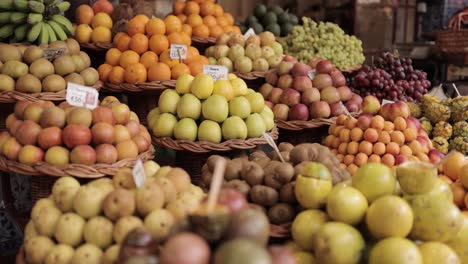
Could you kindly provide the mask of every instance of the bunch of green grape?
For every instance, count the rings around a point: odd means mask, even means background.
[[[293,31],[287,36],[280,41],[286,53],[295,57],[303,63],[309,63],[311,58],[324,58],[333,62],[336,67],[343,70],[351,68],[364,62],[365,58],[363,54],[362,42],[354,36],[348,36],[337,24],[326,22],[322,22],[318,23],[307,17],[302,18],[303,25],[294,26]]]

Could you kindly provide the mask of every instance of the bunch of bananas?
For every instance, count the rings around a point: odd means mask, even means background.
[[[58,40],[64,40],[73,35],[74,31],[73,27],[70,21],[61,14],[70,8],[70,3],[65,1],[51,0],[0,0],[0,41],[8,42],[22,42],[27,41],[32,43],[45,44]]]

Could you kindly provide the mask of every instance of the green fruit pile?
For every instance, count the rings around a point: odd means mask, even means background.
[[[258,150],[254,151],[247,157],[240,157],[228,159],[224,176],[224,187],[235,189],[246,196],[249,201],[267,212],[270,223],[277,225],[289,223],[293,220],[297,212],[298,203],[294,193],[294,187],[296,183],[296,177],[307,162],[316,161],[325,165],[332,172],[333,183],[337,183],[345,180],[349,180],[350,176],[346,171],[339,168],[339,161],[333,153],[327,148],[319,144],[302,144],[295,146],[291,144],[282,142],[278,146],[281,155],[286,163],[282,163],[278,155],[273,151],[265,153],[264,151]],[[217,155],[213,155],[208,158],[207,162],[202,168],[202,181],[203,187],[210,187],[216,162],[220,158],[224,158]]]
[[[292,224],[291,231],[294,242],[291,244],[300,263],[367,263],[371,264],[394,263],[410,263],[414,264],[431,263],[467,263],[468,259],[466,254],[468,246],[465,242],[468,236],[468,219],[453,202],[453,196],[447,183],[438,176],[438,170],[434,165],[418,161],[411,161],[397,167],[396,172],[382,163],[368,163],[357,170],[350,181],[346,181],[332,187],[330,171],[323,165],[318,163],[307,163],[297,177],[294,192],[299,203],[305,210],[298,214]]]
[[[99,80],[99,75],[96,69],[92,68],[90,58],[85,52],[81,51],[79,43],[73,39],[68,39],[65,41],[56,41],[44,46],[20,46],[5,44],[0,44],[0,91],[17,91],[23,93],[57,92],[65,90],[67,86],[67,82],[71,82],[82,85],[91,86],[95,85]],[[54,52],[59,50],[60,54]]]
[[[273,112],[265,105],[263,96],[259,93],[249,89],[244,81],[233,74],[229,74],[229,80],[215,80],[209,74],[199,73],[194,77],[189,74],[185,73],[178,78],[175,89],[166,89],[161,95],[158,102],[158,107],[152,110],[147,116],[148,124],[155,137],[170,137],[177,140],[200,141],[219,143],[224,140],[243,139],[261,137],[263,133],[272,130],[274,126]]]
[[[256,71],[265,72],[272,68],[277,66],[282,59],[283,49],[280,43],[276,41],[275,36],[270,32],[264,32],[257,35],[252,35],[246,39],[240,34],[232,33],[225,33],[217,38],[216,46],[212,46],[206,49],[205,54],[211,64],[221,65],[227,67],[229,72],[250,73],[248,72]]]
[[[49,0],[2,0],[0,3],[0,40],[14,43],[27,41],[32,43],[45,44],[58,40],[65,40],[75,32],[70,21],[61,14],[69,9],[71,4],[67,1]]]
[[[244,34],[250,27],[254,30],[256,34],[266,31],[272,32],[276,36],[285,36],[291,33],[294,26],[298,24],[298,17],[284,10],[278,5],[274,5],[267,8],[264,4],[257,4],[253,10],[253,13],[247,17],[244,23],[240,25],[241,30]]]
[[[289,54],[297,58],[302,62],[307,64],[313,58],[322,58],[330,60],[337,67],[342,70],[348,69],[363,63],[365,59],[362,47],[362,42],[354,36],[349,36],[336,24],[328,22],[321,22],[317,24],[311,18],[302,17],[303,25],[294,26],[293,31],[286,37],[280,40],[286,54]]]
[[[138,227],[144,227],[156,241],[160,242],[166,238],[176,222],[198,207],[205,195],[202,189],[190,183],[190,176],[183,170],[179,168],[163,167],[152,161],[147,161],[143,166],[147,179],[141,187],[137,188],[130,168],[120,169],[113,179],[105,178],[95,180],[81,186],[77,180],[71,177],[62,177],[53,184],[51,197],[38,200],[31,211],[31,221],[26,225],[24,241],[25,257],[27,263],[116,263],[119,253],[121,244],[129,232]]]

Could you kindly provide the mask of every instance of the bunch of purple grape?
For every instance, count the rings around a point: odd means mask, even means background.
[[[421,101],[424,95],[430,87],[430,81],[427,80],[427,74],[422,71],[413,69],[411,58],[401,58],[391,53],[385,52],[376,60],[376,66],[363,66],[359,72],[354,77],[351,83],[354,91],[362,96],[373,95],[380,99],[385,99],[395,101]]]

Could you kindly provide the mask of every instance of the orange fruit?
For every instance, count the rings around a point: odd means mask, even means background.
[[[182,25],[181,20],[177,17],[173,15],[170,15],[166,17],[164,21],[166,26],[166,34],[169,34],[173,32],[177,32],[181,31]]]
[[[171,68],[180,63],[178,59],[171,59],[170,56],[170,50],[166,50],[160,55],[159,60],[160,62],[164,63],[170,67]]]
[[[149,41],[149,46],[150,50],[154,52],[159,55],[161,53],[169,48],[169,42],[166,36],[158,34],[152,36]]]
[[[130,49],[141,55],[142,54],[148,50],[149,43],[148,38],[146,35],[139,33],[137,33],[131,37],[130,45]]]
[[[113,6],[111,2],[105,0],[101,0],[93,3],[92,8],[95,14],[102,12],[108,14],[108,15],[112,15],[113,10]]]
[[[195,76],[196,75],[203,72],[203,66],[204,64],[198,60],[199,61],[194,61],[188,64],[188,66],[190,70],[191,75]]]
[[[91,22],[94,16],[94,12],[90,5],[85,4],[81,4],[75,11],[75,19],[77,24],[86,24],[91,25]]]
[[[209,27],[210,33],[210,37],[216,38],[222,34],[224,33],[224,31],[222,27],[218,25],[213,25],[215,26]]]
[[[206,26],[210,27],[218,24],[217,23],[217,22],[215,17],[211,15],[210,15],[203,17],[203,22]]]
[[[455,182],[450,185],[451,190],[453,194],[453,200],[454,204],[461,208],[464,204],[464,200],[466,193],[465,189],[464,188],[459,182]]]
[[[131,37],[126,34],[124,35],[123,35],[116,40],[114,44],[115,44],[116,48],[123,52],[124,51],[128,50],[129,48]]]
[[[124,78],[125,70],[120,66],[116,66],[114,67],[113,67],[108,76],[108,81],[111,83],[116,84],[120,84],[124,82]]]
[[[107,82],[108,80],[109,74],[111,71],[113,67],[110,65],[106,63],[104,63],[99,66],[97,70],[99,74],[100,80],[103,82]]]
[[[197,14],[192,14],[188,16],[186,23],[193,27],[195,27],[199,25],[203,24],[203,20],[201,16]]]
[[[164,35],[166,31],[166,26],[163,20],[159,18],[153,18],[149,20],[145,27],[146,35],[149,37],[156,34],[160,34]]]
[[[178,17],[176,18],[180,18],[178,19],[182,22],[180,23],[185,23],[187,20],[187,16],[184,14],[180,14],[176,16]]]
[[[224,15],[223,16],[230,26],[234,25],[234,20],[233,16],[229,13],[224,13]]]
[[[217,17],[221,17],[223,15],[224,11],[222,7],[218,4],[215,4],[214,11],[214,16]]]
[[[217,24],[222,27],[229,26],[230,26],[228,21],[224,16],[221,16],[217,17]]]
[[[233,32],[241,34],[241,29],[237,26],[231,26],[230,28],[232,29],[229,31],[233,31]]]
[[[170,80],[171,78],[171,70],[169,66],[165,64],[160,62],[160,63],[153,64],[148,70],[148,75],[147,73],[148,81],[157,81]]]
[[[178,32],[174,32],[170,34],[169,34],[167,38],[169,42],[169,48],[171,44],[184,44],[183,39],[182,33]]]
[[[147,70],[151,65],[156,63],[158,62],[158,58],[157,54],[152,51],[148,51],[144,53],[143,53],[140,58],[140,63],[144,65]]]
[[[129,36],[132,36],[138,33],[143,34],[145,34],[146,21],[141,17],[135,16],[135,17],[131,19],[128,23],[128,27],[127,31]]]
[[[144,65],[140,63],[130,65],[128,68],[125,69],[125,82],[127,83],[131,83],[146,82],[147,76],[147,70]]]
[[[192,1],[197,3],[200,4],[201,4],[207,0],[192,0]]]
[[[187,56],[184,62],[188,64],[194,61],[200,60],[199,59],[200,55],[198,49],[194,48],[196,47],[189,46],[187,50]]]
[[[89,25],[85,24],[81,24],[76,27],[74,36],[77,41],[83,43],[87,43],[91,42],[91,38],[93,31],[93,30]]]
[[[149,23],[147,22],[151,19],[149,17],[143,14],[139,14],[134,17],[135,18],[142,20],[144,24]]]
[[[108,14],[104,13],[96,13],[92,20],[91,24],[92,28],[96,28],[100,26],[107,27],[105,28],[112,29],[113,25],[113,23],[112,19]]]
[[[116,43],[122,36],[127,35],[125,32],[119,32],[114,36],[113,40],[114,46]]]
[[[115,66],[119,64],[119,60],[122,53],[119,49],[115,48],[112,48],[108,50],[105,57],[105,62],[110,65],[113,66]]]
[[[171,79],[175,79],[174,80],[178,79],[178,77],[184,73],[189,73],[190,75],[190,69],[186,64],[182,63],[175,65],[171,70]]]
[[[133,64],[139,63],[140,57],[135,51],[131,50],[127,50],[122,53],[120,57],[119,63],[121,67],[126,68]]]
[[[192,33],[193,36],[205,38],[209,37],[210,32],[208,27],[207,26],[202,24],[203,25],[196,26],[198,27],[193,28]]]
[[[448,155],[445,161],[442,165],[443,171],[446,176],[450,177],[454,181],[459,179],[460,175],[458,175],[458,174],[465,163],[464,155],[462,153],[458,152],[451,153],[453,154]]]
[[[99,27],[94,28],[92,33],[91,34],[91,42],[96,43],[111,43],[112,41],[112,33],[110,29],[106,27],[102,26],[97,26]]]
[[[181,32],[183,44],[187,46],[190,46],[191,44],[191,36],[188,34],[184,32]]]
[[[188,16],[192,14],[199,14],[200,10],[200,8],[199,4],[194,1],[187,1],[184,8],[184,13]]]
[[[182,14],[184,10],[185,4],[185,2],[183,1],[178,0],[174,2],[173,7],[173,13],[176,15]]]
[[[200,13],[202,16],[206,16],[213,15],[215,11],[215,4],[211,2],[205,2],[200,5]]]
[[[202,55],[200,55],[198,61],[204,65],[210,64],[209,63],[209,61],[207,57]]]
[[[181,31],[185,33],[190,36],[192,35],[192,28],[191,26],[187,24],[183,24],[182,27]]]

